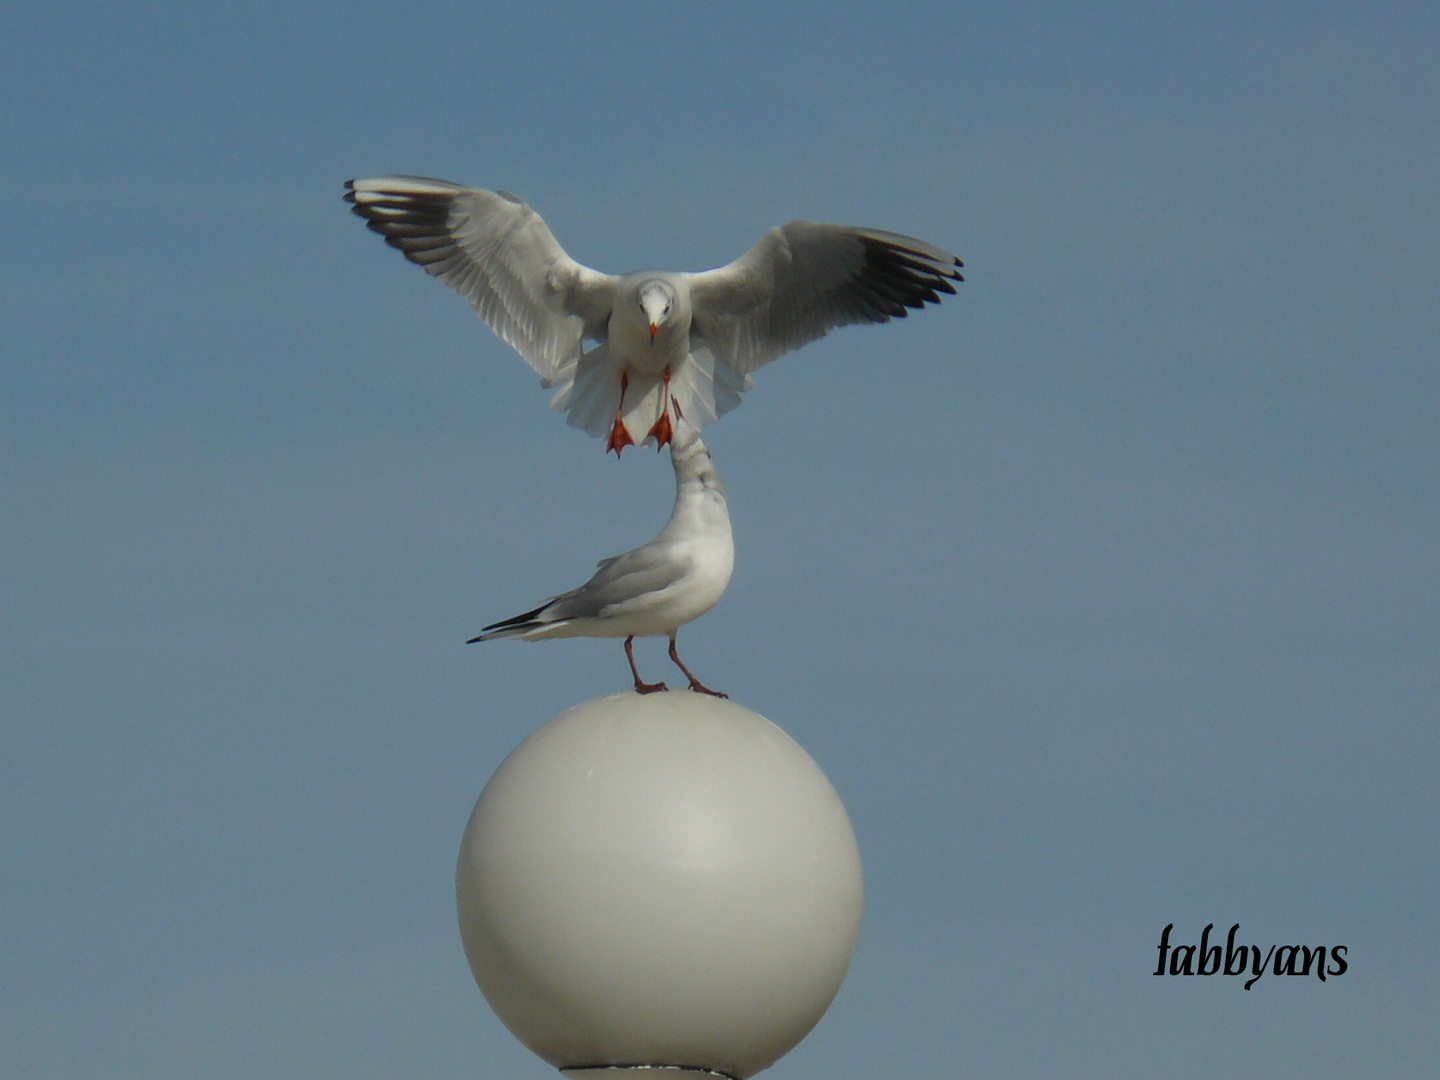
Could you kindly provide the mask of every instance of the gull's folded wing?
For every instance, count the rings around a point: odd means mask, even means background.
[[[583,586],[557,598],[551,612],[556,618],[613,617],[645,609],[659,593],[685,578],[689,571],[688,565],[671,557],[667,545],[652,542],[634,550],[602,561],[596,574]]]

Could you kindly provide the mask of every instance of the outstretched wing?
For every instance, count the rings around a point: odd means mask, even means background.
[[[517,197],[423,177],[391,176],[347,181],[345,198],[370,228],[437,279],[468,298],[486,323],[551,385],[581,355],[583,339],[602,337],[610,314],[615,279],[579,264],[564,252],[540,216]]]
[[[751,250],[728,266],[690,276],[695,328],[718,358],[742,376],[842,325],[865,322],[884,322],[956,292],[952,282],[963,280],[960,259],[922,241],[887,231],[798,220],[770,230]]]

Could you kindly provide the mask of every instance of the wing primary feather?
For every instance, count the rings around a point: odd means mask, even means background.
[[[463,295],[502,341],[514,348],[545,380],[555,383],[562,368],[578,360],[584,339],[602,334],[609,315],[614,279],[578,264],[564,252],[537,213],[517,197],[421,177],[391,176],[347,181],[344,197],[372,231],[440,282]]]
[[[483,639],[485,635],[498,631],[527,629],[534,625],[542,625],[541,621],[537,617],[553,602],[553,598],[529,611],[482,628],[481,635],[471,639],[467,643],[474,643]]]

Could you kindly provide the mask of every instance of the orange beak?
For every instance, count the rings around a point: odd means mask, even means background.
[[[649,326],[651,343],[653,346],[658,330],[658,325],[652,321]]]

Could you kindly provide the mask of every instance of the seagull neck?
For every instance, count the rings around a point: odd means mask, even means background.
[[[703,447],[699,453],[688,455],[676,462],[676,500],[665,532],[706,532],[729,531],[728,507],[723,485]]]

